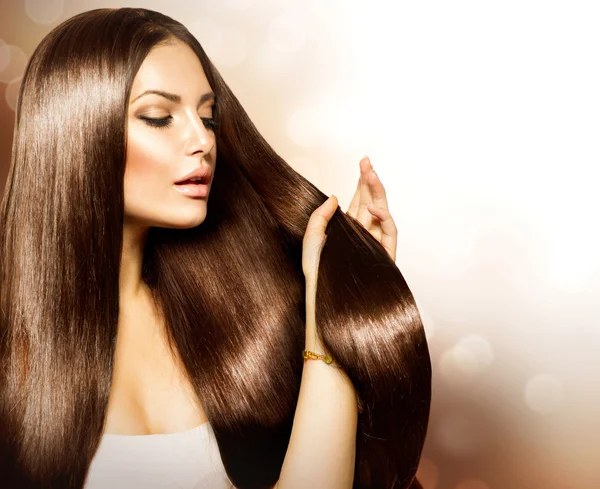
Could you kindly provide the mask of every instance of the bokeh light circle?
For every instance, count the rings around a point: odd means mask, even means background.
[[[538,374],[530,379],[525,386],[525,399],[526,403],[531,410],[540,413],[548,413],[553,412],[560,408],[565,398],[564,390],[562,384],[555,376],[548,374]]]
[[[21,86],[22,77],[18,77],[7,85],[5,93],[5,98],[8,105],[13,111],[16,110],[20,86]]]
[[[468,334],[461,338],[455,347],[455,356],[460,357],[461,353],[467,351],[476,359],[476,368],[478,372],[485,370],[492,362],[494,355],[490,342],[478,334]]]
[[[64,9],[64,5],[63,0],[25,0],[25,11],[28,17],[36,23],[45,25],[55,23],[62,16]]]
[[[23,75],[25,69],[27,64],[27,55],[18,46],[7,44],[0,46],[0,64],[4,64],[4,68],[0,70],[0,82],[5,83],[9,83],[15,79]]]
[[[437,485],[439,478],[439,471],[436,465],[432,461],[425,457],[421,457],[416,475],[418,480],[424,488],[429,489],[435,489]]]
[[[3,71],[10,61],[10,52],[8,44],[4,41],[5,40],[0,39],[0,72]]]
[[[449,382],[456,385],[464,385],[470,382],[477,376],[488,368],[492,362],[494,355],[491,344],[486,339],[479,335],[475,334],[470,334],[461,338],[454,346],[443,353],[439,361],[439,366],[440,372],[444,379]]]

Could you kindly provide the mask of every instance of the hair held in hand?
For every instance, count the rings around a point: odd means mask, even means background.
[[[177,21],[147,9],[98,9],[75,16],[54,29],[38,46],[26,69],[19,94],[11,165],[1,206],[0,255],[0,471],[3,488],[81,489],[102,436],[114,363],[119,307],[119,282],[124,210],[123,183],[126,155],[127,112],[133,78],[151,49],[173,37],[185,42],[196,52],[216,97],[214,112],[219,153],[206,220],[199,226],[188,229],[151,228],[144,253],[143,277],[163,315],[171,348],[177,352],[214,431],[223,463],[232,482],[240,489],[267,488],[277,482],[290,436],[301,380],[305,334],[305,284],[301,266],[302,240],[311,213],[328,197],[288,165],[261,136],[196,39]],[[394,262],[370,233],[338,208],[330,221],[318,271],[316,317],[323,343],[352,381],[360,401],[354,488],[400,489],[421,487],[415,477],[427,430],[431,393],[431,365],[425,334],[413,296]]]

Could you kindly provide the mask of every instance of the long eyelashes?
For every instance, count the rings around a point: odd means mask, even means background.
[[[140,119],[144,121],[149,126],[158,128],[162,129],[167,128],[171,125],[173,120],[172,116],[168,116],[163,118],[151,118],[140,116]],[[213,130],[219,125],[214,119],[210,118],[201,118],[203,124],[206,129]]]

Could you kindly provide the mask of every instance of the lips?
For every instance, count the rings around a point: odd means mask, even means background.
[[[174,183],[175,189],[189,197],[207,197],[210,182],[212,178],[212,173],[209,167],[199,167],[189,172]]]
[[[208,184],[196,183],[185,183],[175,184],[175,189],[180,192],[189,197],[207,197],[209,190],[208,191],[209,186]]]
[[[212,178],[212,173],[209,167],[198,167],[189,172],[176,181],[175,182],[176,185],[199,184],[209,184]]]

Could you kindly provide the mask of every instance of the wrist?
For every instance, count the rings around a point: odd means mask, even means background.
[[[305,349],[311,351],[315,353],[327,355],[329,353],[321,340],[317,331],[313,330],[309,331],[307,329],[305,344]]]
[[[310,277],[305,277],[305,289],[306,297],[314,300],[314,298],[316,295],[317,282],[316,277],[308,276]]]

